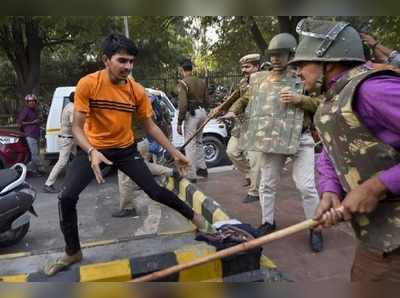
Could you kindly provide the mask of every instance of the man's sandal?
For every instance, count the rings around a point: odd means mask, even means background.
[[[58,273],[59,272],[66,270],[72,265],[81,261],[81,257],[80,259],[76,259],[69,261],[67,261],[61,257],[60,257],[55,260],[49,263],[43,270],[44,274],[48,276],[52,276]]]

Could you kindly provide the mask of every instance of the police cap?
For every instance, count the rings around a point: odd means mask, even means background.
[[[253,63],[259,63],[260,61],[260,54],[250,54],[243,56],[239,61],[240,64]]]

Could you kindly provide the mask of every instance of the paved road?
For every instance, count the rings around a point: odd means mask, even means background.
[[[160,233],[186,230],[187,231],[193,229],[193,225],[182,216],[173,210],[149,199],[142,191],[136,191],[134,195],[136,199],[136,204],[140,217],[136,218],[115,218],[111,217],[111,213],[118,208],[118,194],[117,179],[116,175],[107,176],[105,184],[99,185],[94,181],[86,188],[82,194],[77,207],[78,211],[80,236],[83,243],[104,240],[154,235]],[[30,230],[25,238],[18,244],[8,248],[4,248],[0,250],[0,254],[28,251],[47,250],[61,249],[64,244],[58,221],[57,194],[50,194],[40,192],[46,178],[29,178],[28,182],[38,191],[36,200],[34,204],[36,210],[40,218],[32,217],[31,226]]]
[[[111,217],[111,213],[118,205],[118,193],[116,181],[116,175],[109,176],[105,184],[99,186],[94,180],[83,193],[78,205],[79,215],[80,235],[83,243],[109,239],[154,237],[158,234],[165,233],[169,234],[181,231],[191,232],[194,228],[188,221],[174,211],[148,199],[141,191],[135,192],[140,218],[115,219]],[[310,251],[308,244],[308,232],[303,232],[275,242],[264,247],[264,253],[278,265],[278,269],[283,272],[291,279],[297,281],[348,280],[350,267],[354,251],[354,242],[351,229],[344,224],[336,228],[324,232],[325,242],[325,249],[322,253],[316,254]],[[202,191],[220,203],[230,216],[255,226],[259,226],[261,217],[259,203],[245,204],[241,203],[241,199],[246,193],[245,189],[241,186],[243,179],[239,173],[230,166],[211,169],[209,178],[198,181],[198,186]],[[59,230],[56,195],[39,193],[45,178],[33,178],[28,181],[39,190],[35,206],[40,217],[32,219],[32,226],[26,238],[19,244],[9,248],[0,250],[0,254],[28,251],[56,250],[60,252],[63,246],[63,239]],[[283,175],[276,204],[276,219],[278,228],[286,227],[304,220],[303,210],[301,205],[301,201],[287,170]],[[140,251],[134,253],[146,253],[155,248],[154,244],[156,239],[141,242]],[[173,243],[159,249],[171,249]],[[146,242],[150,246],[146,250]],[[99,254],[105,250],[99,249]]]
[[[265,246],[263,253],[276,263],[280,271],[284,272],[291,280],[298,281],[343,280],[348,282],[351,263],[353,258],[355,244],[351,228],[348,224],[342,224],[337,227],[324,231],[325,245],[325,250],[317,254],[311,251],[308,244],[308,232],[303,232],[280,240]],[[245,189],[241,186],[244,181],[239,172],[229,167],[225,167],[222,172],[214,170],[207,179],[202,180],[197,184],[204,192],[212,197],[221,204],[231,217],[236,218],[244,222],[257,226],[261,224],[261,211],[259,203],[244,204],[240,201],[246,194]],[[298,193],[290,176],[290,164],[289,169],[283,173],[276,201],[276,220],[278,229],[290,226],[304,220],[304,214],[299,193]]]

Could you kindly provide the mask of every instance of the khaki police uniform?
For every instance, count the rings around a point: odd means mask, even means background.
[[[60,150],[59,153],[59,157],[56,163],[52,169],[45,183],[46,186],[51,186],[55,183],[58,176],[63,169],[67,164],[70,158],[71,153],[76,150],[76,145],[73,138],[72,131],[72,125],[74,105],[71,101],[64,108],[62,112],[61,118],[61,122],[60,133],[57,139],[58,146]]]
[[[248,195],[255,197],[259,197],[260,167],[260,153],[253,151],[247,151],[247,153],[241,145],[240,147],[240,136],[243,132],[246,126],[246,115],[244,115],[245,109],[240,108],[235,102],[241,102],[241,98],[247,92],[249,85],[249,81],[244,77],[239,84],[239,95],[229,108],[229,111],[233,112],[239,117],[235,121],[235,125],[232,131],[227,147],[227,155],[237,169],[244,174],[247,179],[250,179],[250,185],[248,191]],[[242,65],[247,63],[260,62],[260,54],[250,54],[242,57],[238,62]]]
[[[205,81],[191,75],[189,75],[178,82],[177,92],[178,91],[179,106],[178,125],[184,125],[184,138],[185,142],[194,135],[194,134],[198,129],[207,119],[207,113],[205,109],[208,107],[208,103],[207,90]],[[191,164],[189,169],[187,179],[196,179],[196,171],[199,169],[207,169],[204,153],[203,142],[203,134],[201,131],[185,148],[185,153]]]
[[[240,142],[247,150],[261,153],[259,162],[261,169],[261,178],[259,191],[262,210],[262,223],[274,224],[274,207],[277,189],[286,159],[291,156],[293,160],[293,179],[301,195],[306,218],[312,218],[319,203],[318,195],[315,184],[314,169],[314,142],[309,130],[311,122],[312,113],[316,110],[320,101],[319,97],[302,96],[302,101],[297,105],[280,103],[280,91],[285,87],[298,93],[302,93],[302,85],[298,78],[294,76],[292,72],[286,70],[281,73],[271,71],[267,72],[263,71],[255,73],[251,77],[249,90],[233,108],[241,109],[245,107],[249,117],[247,130],[241,137]]]

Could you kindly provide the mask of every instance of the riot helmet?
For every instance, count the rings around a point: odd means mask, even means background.
[[[279,34],[274,36],[271,40],[268,47],[268,53],[270,54],[276,52],[285,52],[294,53],[295,50],[297,45],[297,42],[294,36],[288,33],[281,33]]]
[[[288,63],[293,64],[301,62],[340,62],[344,61],[353,62],[365,62],[365,57],[361,38],[359,34],[349,23],[320,20],[302,19],[297,25],[296,30],[300,37],[300,41],[295,53],[295,57]]]

